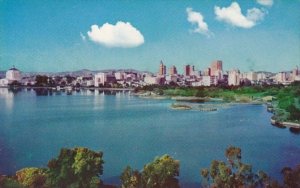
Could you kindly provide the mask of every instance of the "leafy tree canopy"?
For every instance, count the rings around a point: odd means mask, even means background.
[[[16,172],[16,177],[19,183],[26,187],[35,188],[41,188],[45,186],[45,182],[47,177],[46,173],[46,169],[43,169],[31,167],[32,168],[24,168]]]
[[[97,187],[100,183],[100,176],[103,172],[103,164],[104,162],[102,158],[104,153],[100,152],[96,152],[85,148],[78,148],[70,149],[62,148],[58,157],[58,158],[50,160],[48,164],[49,169],[48,174],[48,184],[52,187],[78,187],[82,188]]]

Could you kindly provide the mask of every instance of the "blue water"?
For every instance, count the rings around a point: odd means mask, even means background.
[[[224,151],[230,144],[241,147],[244,162],[253,164],[254,170],[262,169],[275,178],[280,178],[280,169],[285,166],[293,166],[300,163],[300,135],[294,134],[287,129],[282,129],[272,126],[269,121],[271,114],[266,111],[266,107],[262,105],[236,105],[224,108],[214,112],[186,111],[173,110],[169,108],[173,101],[169,100],[163,100],[143,99],[130,95],[126,92],[119,92],[114,94],[85,90],[73,92],[70,96],[63,92],[57,93],[38,92],[31,90],[24,90],[14,93],[0,87],[0,173],[12,174],[19,169],[30,166],[45,167],[50,159],[58,155],[60,148],[67,147],[83,146],[94,150],[103,151],[105,160],[103,180],[108,183],[116,183],[123,169],[128,165],[141,170],[143,165],[153,160],[155,156],[169,154],[180,161],[180,182],[200,183],[200,169],[209,166],[212,159],[225,160]]]

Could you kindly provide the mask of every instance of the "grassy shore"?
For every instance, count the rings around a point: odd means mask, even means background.
[[[136,88],[134,91],[141,94],[149,92],[155,97],[162,96],[169,98],[183,100],[186,102],[190,101],[205,102],[209,99],[210,100],[219,100],[224,102],[235,103],[247,103],[256,104],[269,103],[268,108],[272,108],[271,112],[275,115],[273,117],[276,121],[300,123],[300,82],[295,82],[289,86],[277,85],[256,86],[224,87],[189,87],[167,86],[147,86],[140,88]]]

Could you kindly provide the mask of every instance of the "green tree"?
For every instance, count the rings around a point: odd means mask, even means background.
[[[43,169],[31,167],[32,168],[24,168],[16,172],[16,177],[19,183],[26,187],[35,188],[40,188],[45,187],[46,177],[47,179],[46,173],[46,169]]]
[[[231,188],[248,187],[253,187],[270,185],[270,179],[265,173],[261,171],[257,174],[252,172],[252,165],[242,163],[241,160],[242,157],[240,148],[231,146],[226,149],[225,153],[226,159],[227,157],[228,164],[222,161],[218,161],[214,160],[212,161],[209,169],[201,169],[201,176],[205,182],[205,186],[209,187],[211,182],[211,187]]]
[[[175,177],[179,176],[179,161],[174,159],[168,155],[164,155],[161,157],[157,158],[152,162],[145,165],[142,172],[142,177],[143,187],[148,188],[174,188],[179,187],[178,179]]]
[[[103,164],[104,162],[102,158],[104,153],[100,152],[96,152],[85,148],[78,148],[70,149],[62,148],[58,157],[58,158],[50,160],[48,164],[49,169],[48,172],[48,177],[47,182],[50,187],[66,187],[83,188],[98,187],[101,183],[99,178],[103,171]]]
[[[24,186],[19,183],[16,179],[12,177],[8,177],[6,176],[0,175],[0,187],[3,188],[25,188]]]
[[[15,80],[16,81],[11,82],[13,83],[7,84],[10,86],[20,86],[21,84],[21,83]]]
[[[37,75],[35,79],[36,81],[36,86],[47,86],[48,84],[48,78],[49,80],[48,76],[41,75]]]
[[[300,121],[300,109],[296,108],[296,106],[294,105],[290,105],[287,109],[287,110],[290,114],[290,118],[291,120],[295,120]]]
[[[141,187],[141,174],[136,170],[132,170],[130,166],[127,166],[124,170],[122,174],[121,175],[120,179],[121,179],[122,188],[137,188]]]
[[[300,187],[300,165],[299,165],[294,169],[287,167],[283,168],[281,172],[283,175],[283,179],[284,187],[287,188],[291,188]]]
[[[233,168],[236,168],[239,163],[240,163],[241,159],[241,149],[237,147],[231,146],[230,146],[226,149],[225,153],[225,157],[226,155],[227,160]]]
[[[202,88],[198,88],[195,94],[196,97],[206,97],[207,95],[205,92],[204,88],[200,87]]]

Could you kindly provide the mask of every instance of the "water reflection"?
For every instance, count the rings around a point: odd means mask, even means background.
[[[36,94],[36,96],[46,96],[53,95],[53,91],[51,89],[41,88],[34,88],[34,90]]]
[[[7,110],[8,109],[10,112],[12,109],[14,104],[14,100],[13,99],[15,93],[16,95],[18,91],[12,91],[11,89],[5,88],[0,88],[0,98],[5,100],[5,105]]]
[[[104,90],[104,94],[107,95],[116,95],[116,91],[108,90]]]

